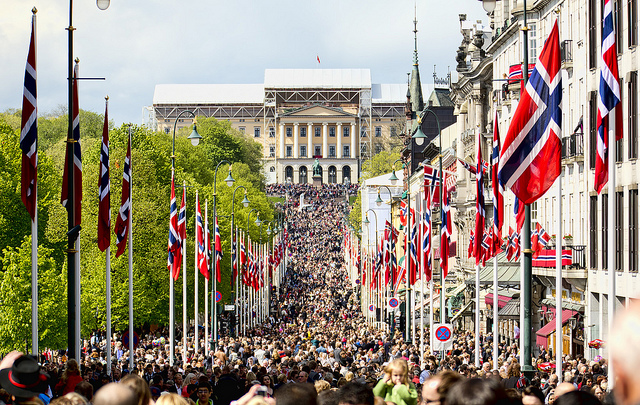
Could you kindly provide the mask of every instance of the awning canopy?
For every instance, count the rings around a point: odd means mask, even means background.
[[[498,308],[500,309],[504,307],[507,303],[509,301],[513,298],[512,297],[506,296],[505,296],[498,294]],[[493,306],[494,300],[494,294],[492,293],[487,293],[485,296],[485,304],[489,306]]]
[[[536,344],[539,346],[547,347],[547,337],[552,333],[556,332],[556,322],[555,318],[549,322],[536,332]],[[567,310],[562,310],[562,323],[563,325],[573,316],[577,314],[577,311]]]

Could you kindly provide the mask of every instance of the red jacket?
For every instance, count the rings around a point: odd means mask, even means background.
[[[79,375],[70,375],[65,385],[63,380],[59,381],[55,388],[56,388],[57,393],[60,389],[64,389],[62,391],[62,395],[65,395],[70,392],[73,392],[77,384],[83,380],[83,378]]]

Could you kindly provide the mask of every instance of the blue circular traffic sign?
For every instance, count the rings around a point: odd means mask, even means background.
[[[389,301],[389,306],[392,308],[397,308],[399,304],[399,302],[397,298],[391,298]]]
[[[435,334],[436,338],[440,341],[444,342],[448,341],[451,337],[451,330],[446,326],[441,326],[436,329]]]
[[[215,296],[216,302],[220,302],[221,298],[222,298],[222,294],[218,291],[217,290]]]
[[[373,304],[369,306],[369,310],[370,312],[374,312],[375,311],[375,307]]]

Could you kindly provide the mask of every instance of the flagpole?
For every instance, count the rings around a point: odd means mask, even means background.
[[[75,280],[74,294],[75,294],[76,307],[75,318],[76,340],[74,348],[76,359],[81,359],[81,343],[82,339],[81,334],[81,280],[80,257],[80,238],[79,235],[75,242],[76,250],[76,254],[74,258],[75,264],[75,271],[76,275]]]
[[[36,193],[35,204],[35,212],[36,214],[31,222],[31,231],[32,235],[31,242],[31,274],[32,306],[32,352],[38,359],[39,349],[38,326],[38,274],[37,261],[38,257],[37,252],[38,243],[37,226],[38,226],[37,213],[38,204],[37,203],[37,183],[34,188],[34,193]]]
[[[182,248],[183,256],[182,254],[183,264],[182,268],[183,284],[183,344],[182,353],[183,359],[182,366],[186,368],[187,354],[187,335],[188,331],[187,298],[187,254],[186,256],[187,249],[186,226],[186,200],[185,202],[185,219],[184,217],[185,236],[182,241],[183,245]],[[183,196],[186,196],[186,181],[183,181]]]
[[[208,339],[209,325],[208,318],[209,314],[208,307],[208,280],[206,280],[204,284],[205,286],[204,303],[204,346],[203,346],[205,358],[207,357],[208,347]],[[205,258],[209,253],[209,239],[208,214],[208,201],[206,198],[205,203],[205,243]],[[212,258],[215,260],[215,239],[214,242],[214,246],[210,255],[209,260]],[[208,261],[207,264],[207,271],[209,272],[209,276],[211,277],[210,266],[210,262]]]
[[[608,253],[607,260],[609,289],[608,290],[608,303],[607,315],[609,340],[613,335],[613,331],[612,327],[614,319],[614,315],[616,302],[616,280],[615,255],[616,251],[615,246],[615,203],[616,167],[615,163],[616,159],[616,117],[616,108],[622,108],[618,104],[609,115],[608,148],[606,152],[608,161],[608,222],[609,229],[607,233],[607,245]],[[609,390],[613,389],[615,382],[615,376],[610,355],[607,369],[609,385]]]
[[[475,286],[476,290],[475,299],[475,325],[474,348],[474,363],[476,368],[480,368],[480,352],[479,348],[480,342],[479,336],[480,332],[480,271],[481,267],[479,263],[477,266],[476,264],[475,281]],[[444,294],[444,288],[443,291]]]
[[[194,357],[198,358],[197,357],[198,349],[199,332],[198,309],[198,283],[199,279],[198,275],[199,271],[198,254],[199,245],[198,240],[198,234],[202,231],[198,229],[198,215],[201,214],[199,202],[199,194],[197,189],[196,191],[196,206],[195,227],[196,233],[194,241],[194,270],[195,268],[194,275]],[[206,247],[206,241],[205,244]]]
[[[498,278],[498,264],[497,253],[493,259],[493,281],[494,285],[493,310],[493,365],[492,370],[498,370],[498,360],[499,324],[499,319],[498,314],[499,310],[498,291],[498,287],[499,283]],[[494,184],[494,188],[498,185]]]
[[[112,353],[111,350],[111,275],[110,246],[107,246],[105,255],[106,261],[106,281],[105,279],[106,289],[106,345],[107,365],[107,375],[111,376]]]
[[[129,280],[129,331],[130,370],[133,370],[134,364],[134,323],[133,300],[133,254],[132,231],[132,218],[133,214],[132,191],[133,180],[132,172],[133,174],[132,156],[130,156],[129,167],[129,199],[128,232],[128,262],[129,272],[128,276]],[[129,145],[131,142],[131,126],[129,126]]]
[[[556,346],[555,350],[556,358],[556,370],[562,370],[563,347],[562,294],[562,219],[562,171],[558,177],[556,190],[557,204],[556,220],[557,224],[556,239],[556,298],[556,312],[555,316],[556,324]]]

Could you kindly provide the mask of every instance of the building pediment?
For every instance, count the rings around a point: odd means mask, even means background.
[[[348,118],[356,117],[356,115],[347,112],[340,108],[330,107],[319,105],[313,105],[311,106],[307,106],[290,111],[288,111],[279,115],[283,118],[306,117],[350,117]]]

